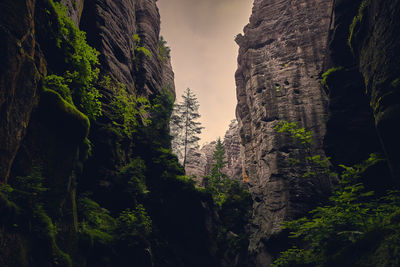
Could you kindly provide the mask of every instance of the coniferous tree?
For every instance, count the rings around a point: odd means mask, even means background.
[[[224,183],[225,179],[229,178],[228,177],[225,173],[222,172],[223,168],[225,167],[227,162],[224,161],[225,151],[225,150],[220,138],[218,138],[217,141],[215,149],[213,155],[214,163],[212,164],[211,175],[211,176],[214,181],[216,185],[222,186]]]
[[[218,137],[213,156],[213,162],[211,171],[210,175],[204,177],[204,181],[205,187],[212,195],[216,204],[220,206],[223,204],[226,199],[232,181],[227,174],[224,173],[223,170],[226,165],[227,161],[224,161],[225,153],[224,147],[220,139]]]
[[[187,158],[188,152],[192,149],[198,148],[198,142],[200,139],[198,136],[203,128],[201,127],[201,123],[196,121],[200,116],[198,111],[199,107],[199,104],[195,95],[188,87],[182,96],[182,102],[175,104],[172,116],[171,117],[170,125],[171,133],[173,138],[172,143],[172,148],[185,167]]]

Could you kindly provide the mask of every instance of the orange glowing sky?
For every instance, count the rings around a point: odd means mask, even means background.
[[[236,89],[234,76],[237,66],[238,45],[234,42],[234,37],[243,30],[244,26],[249,22],[253,0],[158,0],[158,5],[161,17],[161,32],[171,49],[172,64],[175,74],[175,82],[178,102],[184,90],[188,87],[197,95],[200,106],[199,110],[201,115],[200,121],[204,127],[200,143],[213,141],[219,137],[223,138],[231,120],[235,118],[236,98]]]

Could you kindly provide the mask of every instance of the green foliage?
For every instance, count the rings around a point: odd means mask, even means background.
[[[113,112],[112,114],[114,122],[113,121],[114,125],[120,127],[125,134],[129,137],[132,137],[133,134],[137,132],[138,126],[142,125],[146,125],[151,122],[148,116],[148,112],[150,108],[150,102],[145,97],[139,96],[138,97],[128,92],[126,86],[121,83],[112,83],[110,78],[106,75],[100,84],[113,92],[113,98],[110,104]]]
[[[138,47],[134,49],[136,50],[134,51],[142,53],[147,57],[151,58],[152,56],[151,50],[150,52],[147,48],[143,47]]]
[[[164,40],[163,36],[160,36],[160,38],[158,44],[159,50],[159,54],[158,56],[159,60],[164,61],[170,58],[170,53],[171,49],[167,46],[167,44],[166,40]]]
[[[73,100],[77,105],[89,118],[94,120],[101,115],[101,104],[100,100],[101,95],[98,90],[94,86],[98,78],[99,70],[97,67],[99,64],[98,58],[99,52],[87,44],[86,39],[85,32],[79,30],[71,19],[66,14],[66,8],[63,4],[49,0],[48,1],[57,18],[56,45],[65,60],[65,67],[62,75],[52,74],[46,81],[48,88],[58,92],[65,100],[71,104]]]
[[[70,71],[76,72],[76,82],[82,85],[89,86],[97,79],[98,71],[96,67],[99,63],[97,56],[100,53],[86,43],[86,33],[79,30],[74,23],[66,14],[66,8],[62,3],[54,2],[55,10],[58,16],[59,34],[57,37],[57,46],[63,50],[66,60],[66,62],[70,68]]]
[[[73,101],[72,99],[71,92],[67,83],[63,77],[53,74],[45,77],[44,83],[44,87],[45,89],[52,90],[56,92],[66,101],[70,104],[73,105]],[[71,82],[71,80],[68,81]]]
[[[144,195],[148,193],[145,181],[145,177],[146,167],[144,162],[140,157],[136,157],[128,164],[121,169],[118,174],[118,178],[123,186],[125,192],[127,192],[130,196],[135,198],[140,195]]]
[[[139,53],[141,53],[147,57],[152,58],[152,54],[150,50],[143,46],[139,46],[141,45],[141,39],[138,34],[134,34],[132,37],[134,43],[134,47],[133,51],[134,53],[134,60],[136,60],[138,52]]]
[[[0,193],[6,196],[8,196],[15,190],[8,184],[0,184]]]
[[[33,212],[33,218],[35,221],[33,230],[39,239],[45,239],[51,246],[52,261],[55,266],[65,266],[72,267],[72,261],[69,255],[60,249],[56,242],[56,236],[58,233],[58,229],[53,223],[50,217],[46,213],[41,205],[35,205]]]
[[[225,160],[224,162],[225,150],[219,137],[217,141],[213,156],[214,163],[212,165],[211,174],[205,177],[206,190],[212,194],[215,203],[220,207],[225,202],[227,197],[227,193],[232,182],[232,180],[222,171],[226,164]]]
[[[295,245],[294,247],[282,252],[279,258],[275,260],[273,264],[271,265],[274,267],[284,267],[305,266],[315,266],[313,265],[315,262],[314,255],[312,255],[311,251],[297,248]]]
[[[53,106],[54,110],[50,111],[55,112],[62,118],[65,125],[71,127],[67,130],[69,130],[76,135],[78,139],[84,140],[88,135],[90,127],[90,122],[87,116],[78,110],[74,105],[67,102],[58,92],[48,89],[44,88],[41,98],[42,102],[46,103],[45,105],[49,106]],[[53,113],[48,115],[54,115]]]
[[[149,235],[152,231],[152,223],[151,219],[148,215],[143,205],[139,204],[132,212],[130,209],[123,210],[117,220],[117,233],[120,239],[125,239],[130,236],[144,235],[145,236]]]
[[[397,191],[391,191],[382,197],[375,196],[373,191],[367,191],[359,179],[363,172],[378,162],[382,160],[374,154],[371,154],[370,158],[363,163],[350,167],[339,165],[344,169],[341,175],[341,179],[338,186],[330,198],[330,202],[326,206],[318,207],[310,212],[308,217],[304,217],[299,219],[283,223],[283,227],[291,230],[290,237],[302,240],[306,245],[306,249],[298,250],[294,248],[281,254],[280,258],[276,261],[273,266],[299,266],[299,264],[312,264],[309,266],[322,266],[331,258],[341,253],[346,248],[365,237],[370,232],[385,225],[392,214],[400,212],[400,193]],[[293,252],[297,252],[295,256]]]
[[[400,78],[398,78],[396,79],[391,82],[391,86],[394,88],[399,88],[400,86]]]
[[[218,137],[215,149],[213,155],[213,160],[214,160],[212,165],[211,174],[205,177],[204,176],[204,181],[206,192],[210,193],[214,199],[214,203],[220,208],[227,202],[229,198],[238,198],[242,197],[242,194],[248,194],[239,184],[238,182],[233,180],[227,175],[223,172],[224,166],[225,168],[227,162],[224,161],[225,155],[225,151],[222,142]]]
[[[80,215],[82,219],[82,228],[89,227],[97,228],[103,231],[109,232],[115,228],[115,220],[110,216],[110,212],[106,209],[101,207],[98,203],[87,197],[81,197],[78,201],[79,210],[81,214]]]
[[[311,144],[312,138],[312,133],[311,131],[307,131],[303,128],[298,127],[296,123],[294,122],[282,121],[278,121],[277,125],[273,128],[279,133],[288,133],[289,135],[295,142],[300,144],[304,146],[308,146]]]
[[[42,175],[42,171],[40,167],[35,167],[29,175],[25,176],[17,176],[14,180],[12,186],[13,189],[10,191],[9,195],[12,200],[23,207],[28,210],[33,210],[36,204],[42,202],[44,193],[49,190],[44,184],[44,179]]]
[[[370,0],[363,0],[359,8],[358,13],[353,19],[353,21],[351,25],[350,24],[349,32],[348,45],[349,45],[352,50],[353,48],[354,38],[355,40],[360,29],[361,25],[364,15],[366,9],[369,5],[370,4]]]
[[[188,87],[182,96],[182,102],[175,104],[174,107],[170,122],[171,135],[173,136],[172,145],[172,149],[182,163],[184,168],[186,164],[187,155],[190,150],[198,147],[198,142],[200,139],[198,136],[201,132],[204,127],[201,127],[201,123],[196,121],[201,117],[198,111],[199,107],[199,103],[194,93]]]
[[[292,140],[303,149],[305,150],[306,154],[303,159],[293,158],[289,158],[290,163],[293,167],[297,165],[303,167],[304,174],[302,176],[303,178],[324,177],[335,177],[338,175],[330,171],[329,157],[323,157],[320,155],[311,155],[312,131],[307,131],[303,128],[298,127],[295,122],[279,121],[274,128],[277,132],[282,133],[287,133]]]
[[[29,233],[35,244],[44,244],[44,247],[49,250],[48,252],[54,265],[68,266],[72,266],[72,262],[70,256],[59,248],[56,242],[56,238],[59,232],[59,230],[47,213],[45,207],[46,200],[48,189],[45,184],[45,180],[42,176],[42,167],[34,166],[27,176],[18,176],[13,179],[11,186],[2,186],[2,193],[7,194],[9,199],[18,204],[18,216],[13,218],[14,222],[13,226],[15,231],[18,233]]]
[[[344,69],[343,68],[342,66],[339,67],[331,68],[326,71],[326,72],[322,74],[322,77],[321,84],[326,87],[327,85],[327,80],[329,76],[333,73]]]
[[[107,244],[111,243],[114,240],[113,233],[116,227],[116,220],[112,217],[107,209],[103,208],[97,203],[91,199],[87,197],[81,197],[78,201],[78,208],[80,215],[80,229],[81,233],[88,235],[90,244],[93,246],[94,243]]]

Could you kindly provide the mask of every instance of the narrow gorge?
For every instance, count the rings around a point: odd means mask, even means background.
[[[237,71],[231,75],[235,79],[237,97],[236,116],[220,142],[214,141],[190,151],[184,167],[173,152],[171,145],[170,121],[176,96],[172,49],[160,34],[161,20],[157,0],[0,0],[0,267],[54,266],[217,267],[318,266],[400,267],[400,141],[397,128],[400,118],[400,0],[254,0],[251,16],[242,33],[233,38],[238,46]]]

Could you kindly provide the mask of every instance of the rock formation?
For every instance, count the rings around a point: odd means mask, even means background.
[[[386,3],[379,1],[356,1],[347,3],[343,1],[336,1],[334,8],[334,17],[330,40],[328,65],[330,69],[325,78],[325,83],[329,96],[329,115],[327,123],[327,134],[324,142],[326,153],[331,156],[333,162],[351,165],[367,158],[370,153],[377,152],[386,155],[392,175],[388,175],[389,171],[386,165],[380,167],[378,173],[383,178],[378,181],[373,178],[366,183],[374,190],[379,191],[392,186],[398,178],[398,168],[399,164],[398,153],[398,138],[393,137],[396,121],[398,117],[399,90],[397,86],[399,57],[398,52],[399,40],[399,1],[393,1]]]
[[[9,11],[1,15],[0,40],[0,54],[2,62],[0,66],[0,165],[0,182],[7,182],[12,164],[28,126],[32,111],[37,106],[38,100],[38,89],[41,76],[46,75],[46,69],[43,57],[35,42],[34,29],[35,25],[31,18],[34,13],[36,1],[21,1],[22,3],[12,3],[9,7]]]
[[[133,262],[139,266],[221,266],[216,255],[221,252],[216,240],[219,224],[210,196],[195,189],[193,185],[179,178],[183,170],[170,150],[168,122],[175,93],[172,70],[169,55],[160,53],[160,18],[155,0],[92,0],[61,0],[65,7],[52,0],[5,0],[0,3],[0,223],[0,266],[127,266]],[[101,115],[89,117],[89,111],[82,107],[84,103],[101,105]],[[99,51],[99,65],[96,64],[91,46]],[[99,67],[99,79],[82,80],[90,74],[96,76]],[[52,84],[45,79],[54,74]],[[82,98],[86,90],[92,90],[85,96],[93,99]]]
[[[223,140],[223,144],[225,152],[225,159],[226,165],[223,171],[232,179],[239,181],[243,181],[242,170],[242,159],[240,155],[240,148],[238,124],[235,120],[229,126],[229,128],[226,132]],[[203,177],[210,174],[213,162],[213,154],[215,149],[216,141],[212,141],[212,142],[204,144],[201,148],[190,151],[185,170],[187,175],[195,180],[198,186],[203,186]]]
[[[281,245],[276,237],[281,233],[280,225],[283,220],[302,215],[317,202],[320,196],[329,192],[329,180],[306,182],[300,179],[302,171],[292,167],[288,159],[305,152],[297,150],[287,138],[277,134],[274,128],[279,120],[294,122],[299,126],[313,131],[313,153],[323,155],[322,143],[325,132],[325,122],[327,114],[327,97],[320,85],[319,78],[323,70],[327,47],[328,34],[330,26],[332,0],[317,0],[297,1],[287,0],[279,1],[255,0],[249,24],[244,29],[244,36],[240,35],[235,39],[239,45],[238,69],[235,75],[236,79],[238,104],[237,109],[245,174],[249,180],[249,190],[254,200],[249,251],[256,256],[255,266],[267,266],[279,250]]]

